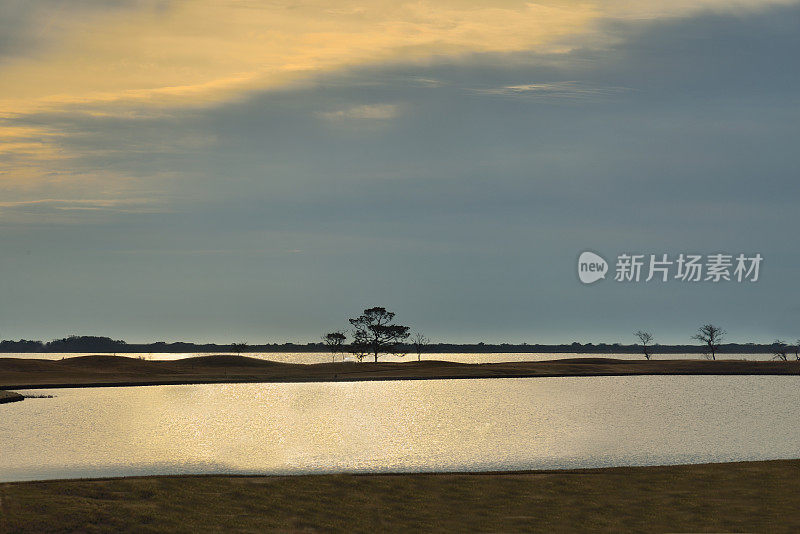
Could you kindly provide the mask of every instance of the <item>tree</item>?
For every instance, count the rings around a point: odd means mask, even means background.
[[[327,347],[332,356],[332,361],[335,361],[336,354],[341,353],[344,347],[344,343],[346,339],[346,335],[342,332],[338,331],[334,331],[323,336],[323,341]]]
[[[800,361],[800,339],[798,339],[795,344],[794,347],[794,352],[796,360]]]
[[[788,345],[783,341],[777,338],[772,345],[772,354],[774,355],[773,359],[778,359],[783,361],[787,361]]]
[[[644,355],[647,360],[650,360],[651,357],[649,345],[653,342],[653,337],[651,333],[646,331],[639,330],[633,334],[639,339],[641,344]]]
[[[233,343],[231,345],[231,349],[239,355],[247,349],[248,345],[247,341],[243,341],[239,342]]]
[[[421,353],[425,346],[426,346],[431,342],[422,332],[416,332],[412,339],[412,344],[418,356],[418,361],[422,360],[421,359]]]
[[[704,354],[705,353],[707,357],[710,354],[712,360],[715,360],[715,356],[720,346],[722,340],[726,332],[717,326],[710,324],[706,324],[699,328],[698,333],[691,337],[706,345]]]
[[[399,354],[401,345],[409,336],[410,327],[392,324],[395,314],[382,307],[374,307],[365,310],[359,317],[348,319],[353,328],[354,342],[350,345],[355,355],[362,360],[365,355],[372,354],[377,363],[379,354],[384,353]]]

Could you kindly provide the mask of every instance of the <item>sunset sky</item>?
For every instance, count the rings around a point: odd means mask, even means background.
[[[792,1],[741,0],[484,2],[476,0],[327,2],[231,0],[0,0],[0,339],[48,339],[69,334],[105,335],[130,341],[313,342],[367,307],[381,305],[397,312],[397,319],[441,342],[633,342],[632,331],[650,328],[659,342],[687,343],[699,324],[713,321],[728,330],[731,342],[800,338],[797,216],[800,197],[800,4]],[[611,277],[587,287],[577,281],[577,256],[590,249],[613,261],[619,253],[760,253],[764,259],[758,283],[616,283]]]

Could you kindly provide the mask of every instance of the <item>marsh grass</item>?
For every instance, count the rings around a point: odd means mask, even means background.
[[[278,477],[234,477],[228,476],[156,477],[0,484],[0,531],[5,532],[263,532],[383,532],[387,531],[500,532],[677,532],[795,532],[800,531],[800,461],[761,462],[520,473],[470,474],[336,475]]]

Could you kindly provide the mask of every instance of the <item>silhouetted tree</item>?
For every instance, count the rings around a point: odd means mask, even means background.
[[[342,332],[336,331],[334,332],[328,333],[323,336],[323,341],[327,347],[332,356],[332,361],[335,361],[336,354],[337,354],[343,351],[346,335]]]
[[[247,341],[243,341],[239,342],[233,343],[230,345],[231,349],[239,355],[247,349],[248,345]]]
[[[642,350],[646,359],[649,360],[651,356],[649,347],[653,340],[652,334],[646,331],[639,330],[633,334],[639,339],[642,346]]]
[[[794,347],[794,352],[796,359],[796,360],[800,361],[800,339],[798,339],[795,344]]]
[[[20,339],[19,341],[3,340],[0,344],[0,352],[40,352],[45,350],[45,344],[40,341],[28,340]]]
[[[125,349],[126,342],[121,340],[114,340],[108,337],[92,336],[85,336],[69,335],[68,337],[54,340],[47,343],[45,347],[48,352],[114,352]]]
[[[422,360],[421,359],[421,353],[424,349],[430,342],[429,338],[427,338],[424,334],[420,332],[416,332],[413,337],[412,342],[414,349],[418,356],[418,361]]]
[[[354,340],[351,346],[353,352],[361,362],[365,355],[370,354],[374,356],[375,363],[377,362],[379,354],[386,353],[399,354],[401,345],[409,336],[410,327],[392,324],[395,314],[382,307],[374,307],[365,310],[359,317],[348,319],[353,328],[353,334]]]
[[[722,340],[726,332],[717,326],[710,324],[706,324],[699,328],[698,333],[691,337],[706,345],[705,353],[707,357],[710,354],[712,360],[715,360],[715,356],[720,346]]]
[[[784,341],[777,339],[772,343],[772,349],[773,359],[778,359],[783,361],[787,361],[788,345]]]

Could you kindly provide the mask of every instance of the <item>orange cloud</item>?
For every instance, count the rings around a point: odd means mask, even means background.
[[[155,6],[142,1],[129,10],[98,9],[95,13],[59,11],[58,35],[38,52],[8,60],[0,66],[0,114],[14,114],[46,109],[142,106],[204,106],[235,97],[247,91],[279,86],[316,72],[372,63],[420,60],[443,55],[530,50],[548,52],[567,51],[597,29],[597,22],[611,18],[638,19],[681,15],[702,9],[745,9],[789,0],[693,0],[625,2],[621,0],[581,1],[548,0],[536,3],[517,0],[451,0],[396,2],[386,0],[294,3],[286,0],[270,2],[239,0],[196,0]]]
[[[208,104],[235,97],[241,92],[278,86],[316,72],[369,63],[422,59],[443,54],[552,48],[559,39],[587,31],[599,14],[590,4],[550,5],[513,1],[482,3],[467,1],[409,2],[343,2],[333,9],[325,2],[297,5],[293,3],[199,0],[178,3],[165,10],[142,9],[137,12],[105,12],[71,21],[57,43],[33,57],[18,58],[0,68],[0,108],[4,113],[89,106],[123,104],[176,106]]]
[[[747,9],[785,0],[692,0],[627,2],[622,0],[586,1],[546,0],[536,3],[518,0],[354,1],[310,1],[200,0],[166,3],[141,0],[128,9],[62,10],[49,14],[41,9],[38,16],[58,19],[53,32],[37,50],[7,58],[0,65],[0,120],[42,112],[78,112],[101,116],[136,117],[182,107],[204,107],[235,99],[250,92],[284,86],[318,73],[362,65],[428,60],[432,58],[486,52],[565,52],[589,39],[598,39],[598,22],[611,18],[648,18],[682,15],[700,9]],[[0,124],[0,184],[36,181],[59,170],[52,165],[74,156],[59,143],[64,134],[55,126],[21,129]],[[328,118],[394,116],[396,107],[335,110]]]

